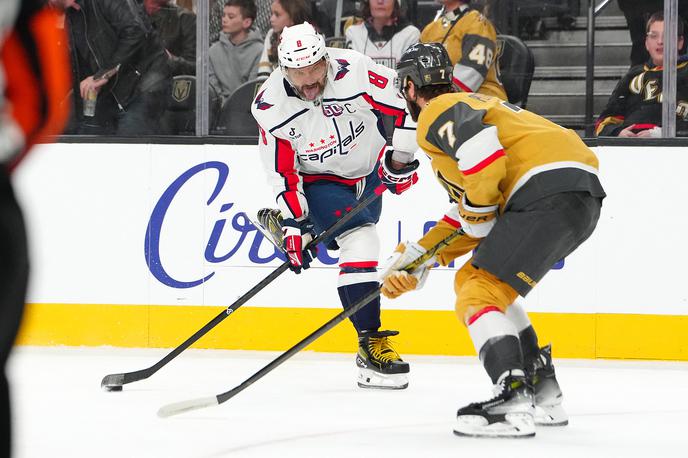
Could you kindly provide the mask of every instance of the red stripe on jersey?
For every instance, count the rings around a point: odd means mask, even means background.
[[[442,219],[442,221],[444,221],[456,228],[461,228],[461,226],[460,222],[451,218],[447,215],[444,215]]]
[[[487,313],[492,312],[500,312],[501,314],[501,311],[498,307],[494,306],[489,306],[482,309],[478,312],[470,317],[468,320],[467,325],[470,325],[469,326],[479,319],[479,318]]]
[[[399,127],[403,126],[406,113],[404,109],[382,104],[376,101],[368,94],[363,94],[363,97],[371,106],[384,114],[390,115],[396,117],[394,125],[395,127]]]
[[[312,182],[324,180],[336,182],[352,186],[356,185],[362,178],[349,179],[332,175],[322,174],[302,174],[303,179],[304,183],[312,183]]]
[[[462,91],[467,92],[473,92],[475,91],[463,83],[457,78],[456,77],[452,77],[452,80],[455,85],[459,87]]]
[[[382,157],[386,150],[386,146],[387,145],[383,146],[378,154],[378,161],[380,161]]]
[[[631,126],[632,129],[636,130],[642,130],[651,129],[659,126],[655,125],[657,124],[643,123],[636,123]]]
[[[347,262],[339,264],[340,269],[341,268],[347,267],[362,268],[374,268],[378,266],[378,262],[376,261],[363,261],[361,262]]]
[[[501,157],[505,156],[504,150],[502,149],[496,151],[492,154],[471,168],[461,172],[465,175],[469,175],[474,174],[482,170]]]
[[[276,138],[276,171],[284,178],[285,184],[285,190],[283,194],[283,199],[293,214],[295,218],[299,218],[304,214],[296,194],[299,181],[299,177],[294,167],[296,154],[289,141],[280,138]]]

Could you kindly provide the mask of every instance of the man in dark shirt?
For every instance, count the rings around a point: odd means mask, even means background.
[[[132,136],[158,133],[159,126],[158,121],[163,110],[170,90],[169,68],[165,52],[141,4],[131,0],[48,0],[52,6],[65,9],[66,18],[65,25],[68,31],[74,78],[74,114],[77,118],[77,133],[105,134],[110,133]],[[95,113],[84,109],[85,98],[92,102],[96,99]]]
[[[196,65],[196,15],[190,11],[173,4],[168,0],[144,0],[144,5],[146,12],[150,17],[165,50],[172,75],[195,75]]]
[[[663,12],[657,12],[651,16],[647,24],[647,33],[645,45],[650,57],[647,63],[632,67],[619,83],[612,94],[606,107],[596,123],[596,135],[601,136],[640,137],[661,137],[662,105],[661,100],[662,92],[664,37],[664,21]],[[677,131],[685,131],[688,127],[688,57],[680,56],[677,63],[677,86],[676,90],[677,110]],[[678,26],[678,39],[677,48],[679,49],[684,45],[683,22],[679,17]]]

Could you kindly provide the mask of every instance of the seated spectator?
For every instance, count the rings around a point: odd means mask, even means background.
[[[151,18],[154,27],[157,31],[168,58],[168,63],[172,75],[195,75],[196,65],[196,15],[192,12],[173,4],[168,0],[144,0],[144,6],[147,13]]]
[[[469,7],[469,1],[459,0],[438,0],[443,6],[434,21],[427,25],[423,30],[419,40],[424,43],[435,42],[442,43],[446,49],[454,66],[453,75],[453,83],[459,91],[470,92],[478,92],[507,100],[506,93],[498,77],[496,45],[496,31],[491,22],[479,12]]]
[[[660,11],[651,16],[646,25],[645,47],[651,58],[645,64],[632,67],[617,85],[596,124],[596,135],[601,136],[638,137],[660,137],[662,117],[662,94],[664,30],[664,12]],[[677,85],[676,90],[677,118],[677,130],[685,131],[688,127],[688,57],[680,56],[677,63]],[[683,21],[679,19],[677,50],[684,45],[684,32]]]
[[[408,22],[402,13],[398,0],[364,0],[362,4],[361,15],[363,22],[353,25],[346,30],[347,47],[355,50],[370,57],[375,61],[392,69],[396,69],[396,62],[410,45],[417,43],[421,32],[413,25]]]
[[[258,77],[268,77],[278,64],[277,51],[277,47],[282,30],[286,27],[305,22],[311,22],[310,0],[273,0],[271,7],[271,15],[270,20],[272,28],[268,32],[265,38],[264,47],[259,63],[258,72]]]
[[[209,43],[212,44],[218,41],[222,27],[222,20],[224,5],[227,0],[210,0],[211,4],[210,8],[209,27]],[[261,36],[265,36],[270,28],[271,4],[273,0],[255,0],[256,8],[256,18],[253,23],[253,27],[261,33]]]
[[[115,0],[48,0],[52,6],[65,9],[67,27],[70,32],[70,52],[72,56],[74,79],[74,112],[77,124],[76,133],[85,134],[111,134],[133,136],[159,133],[159,118],[164,109],[170,90],[170,75],[165,51],[142,5],[133,2]]]
[[[664,0],[618,0],[618,5],[625,17],[632,42],[632,46],[630,58],[631,66],[642,65],[650,58],[646,50],[645,44],[646,38],[646,27],[648,19],[653,12],[663,10]],[[681,17],[685,17],[688,12],[688,0],[678,0],[678,12]]]
[[[223,104],[236,88],[245,82],[257,77],[258,63],[263,50],[263,39],[260,33],[252,28],[256,15],[256,6],[253,0],[229,0],[225,3],[222,24],[222,31],[218,42],[212,45],[209,51],[209,82],[211,86],[221,97]]]

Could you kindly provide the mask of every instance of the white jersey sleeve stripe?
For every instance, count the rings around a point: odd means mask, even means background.
[[[475,173],[488,165],[495,160],[504,155],[503,148],[498,138],[496,126],[489,126],[482,130],[466,141],[458,148],[456,155],[459,162],[459,168],[464,174]]]
[[[477,92],[484,80],[484,76],[474,68],[457,63],[453,70],[453,81],[463,90],[469,92]]]

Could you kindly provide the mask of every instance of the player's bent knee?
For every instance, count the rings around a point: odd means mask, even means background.
[[[513,288],[485,270],[474,268],[474,272],[470,275],[459,285],[457,285],[457,296],[455,306],[456,313],[459,320],[465,323],[469,318],[487,307],[497,307],[503,312],[507,311],[508,306],[514,302],[518,294]],[[457,273],[457,280],[459,276]]]
[[[346,263],[370,261],[377,261],[379,254],[379,239],[376,228],[374,224],[367,224],[350,230],[336,238],[337,243],[340,248],[339,259],[340,263]]]

